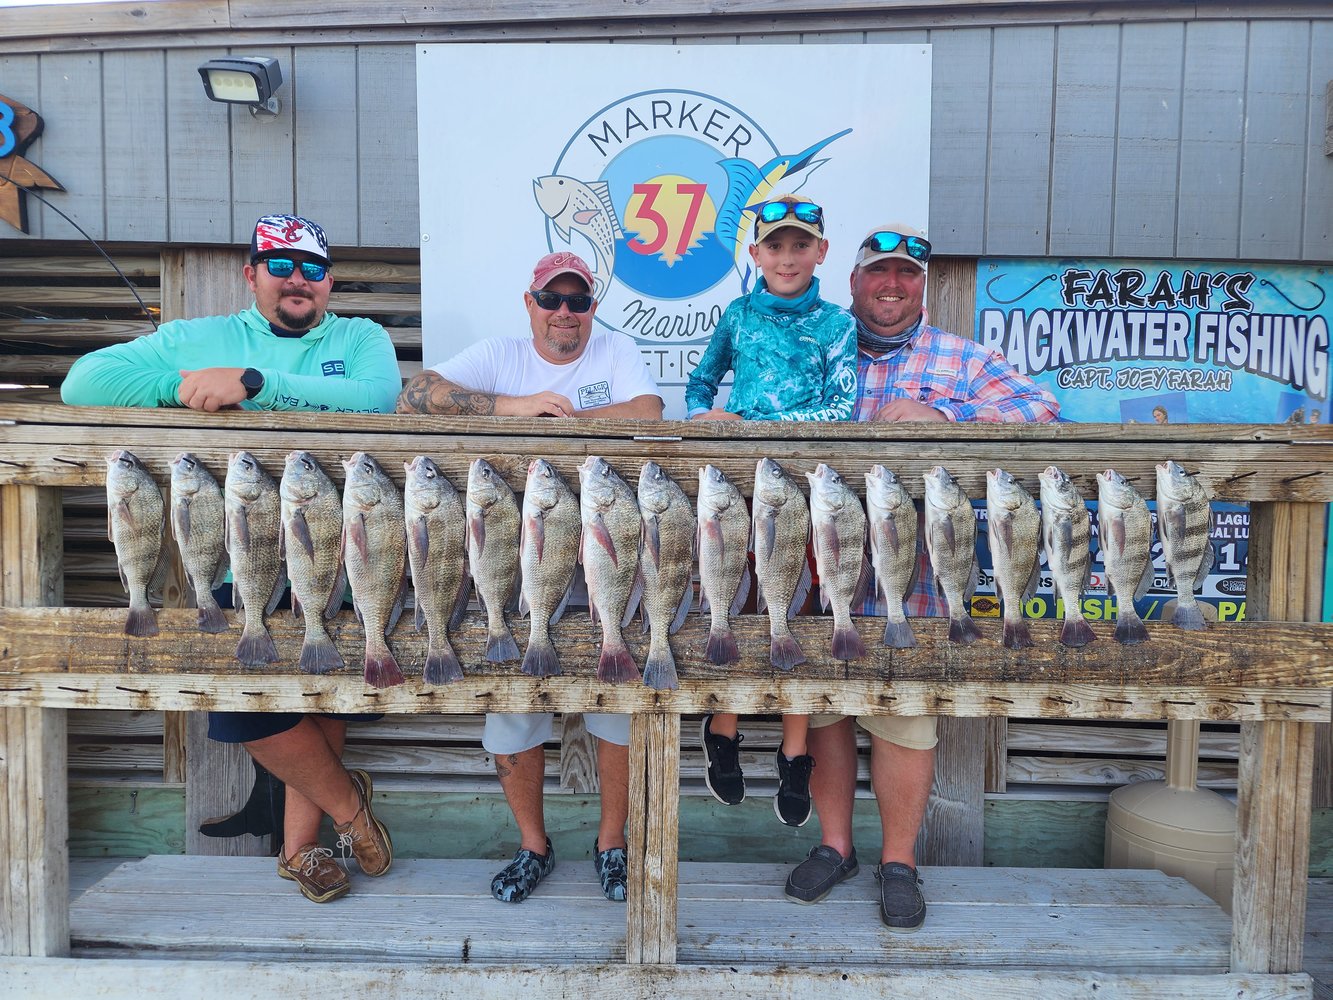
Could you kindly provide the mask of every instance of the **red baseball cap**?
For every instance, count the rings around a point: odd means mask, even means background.
[[[544,289],[557,277],[563,274],[571,274],[583,281],[590,293],[594,288],[594,280],[590,269],[585,261],[571,252],[563,251],[549,254],[541,258],[534,267],[530,288],[537,290]]]

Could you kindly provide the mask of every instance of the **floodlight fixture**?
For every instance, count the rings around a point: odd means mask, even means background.
[[[279,113],[280,105],[274,94],[284,81],[278,59],[266,57],[246,57],[230,56],[210,60],[198,68],[207,97],[215,102],[247,105],[255,118],[273,118]]]

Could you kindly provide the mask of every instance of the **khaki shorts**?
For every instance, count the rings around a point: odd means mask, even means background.
[[[920,750],[933,749],[937,744],[937,716],[913,717],[887,716],[856,716],[856,722],[871,735],[907,749]],[[820,728],[834,724],[847,716],[834,714],[816,714],[809,717],[810,728]]]

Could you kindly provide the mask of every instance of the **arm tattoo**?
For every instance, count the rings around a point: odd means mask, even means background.
[[[410,413],[452,415],[494,415],[496,395],[455,386],[434,372],[426,371],[414,376],[405,386],[398,399],[396,409],[400,413]]]

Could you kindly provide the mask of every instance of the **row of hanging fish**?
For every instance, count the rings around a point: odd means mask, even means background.
[[[463,676],[451,639],[474,585],[486,613],[488,662],[521,661],[524,673],[545,677],[561,672],[550,628],[565,609],[581,561],[592,619],[602,627],[597,678],[614,683],[641,677],[622,631],[640,606],[651,638],[641,679],[654,688],[676,687],[677,673],[669,639],[694,604],[692,577],[697,556],[701,608],[711,616],[704,658],[720,666],[740,659],[730,621],[749,597],[751,568],[770,622],[770,662],[787,671],[806,660],[788,621],[809,594],[808,543],[812,543],[824,606],[833,616],[831,654],[847,661],[866,655],[851,615],[873,583],[886,602],[885,646],[906,649],[916,644],[903,606],[916,581],[918,517],[915,503],[897,476],[879,464],[866,474],[866,507],[839,473],[823,463],[807,474],[810,499],[778,462],[766,457],[757,463],[752,503],[713,465],[700,469],[697,506],[655,462],[643,464],[636,494],[606,461],[593,455],[580,466],[578,497],[547,460],[531,462],[521,504],[502,476],[484,460],[473,461],[462,496],[428,457],[409,461],[402,493],[371,456],[359,452],[346,462],[343,495],[309,452],[290,453],[280,484],[247,451],[231,455],[224,489],[191,454],[172,460],[170,517],[152,476],[132,454],[119,450],[107,458],[109,528],[130,602],[128,634],[157,634],[147,595],[159,573],[163,523],[169,521],[197,600],[199,628],[214,633],[229,627],[211,593],[231,566],[235,604],[245,612],[237,659],[250,666],[278,659],[265,623],[290,577],[293,611],[306,621],[299,669],[320,674],[344,666],[323,622],[337,613],[347,584],[366,635],[365,678],[375,688],[402,683],[403,674],[385,639],[403,608],[409,571],[415,586],[416,625],[429,634],[422,679],[437,685]],[[1083,499],[1065,474],[1052,465],[1040,475],[1041,505],[1002,468],[987,473],[989,540],[1004,613],[1003,644],[1016,649],[1033,644],[1021,607],[1034,588],[1043,548],[1066,613],[1060,642],[1077,647],[1095,638],[1079,607],[1090,576],[1089,518]],[[924,474],[924,544],[949,613],[949,640],[968,644],[982,635],[964,605],[977,579],[972,501],[939,465]],[[1098,476],[1101,539],[1108,577],[1122,608],[1114,637],[1128,645],[1148,638],[1132,602],[1151,582],[1152,520],[1142,497],[1110,468]],[[1156,469],[1159,535],[1179,598],[1175,621],[1182,628],[1204,627],[1194,591],[1211,567],[1209,495],[1200,482],[1171,461]],[[505,615],[516,592],[531,622],[527,649],[521,655]]]

